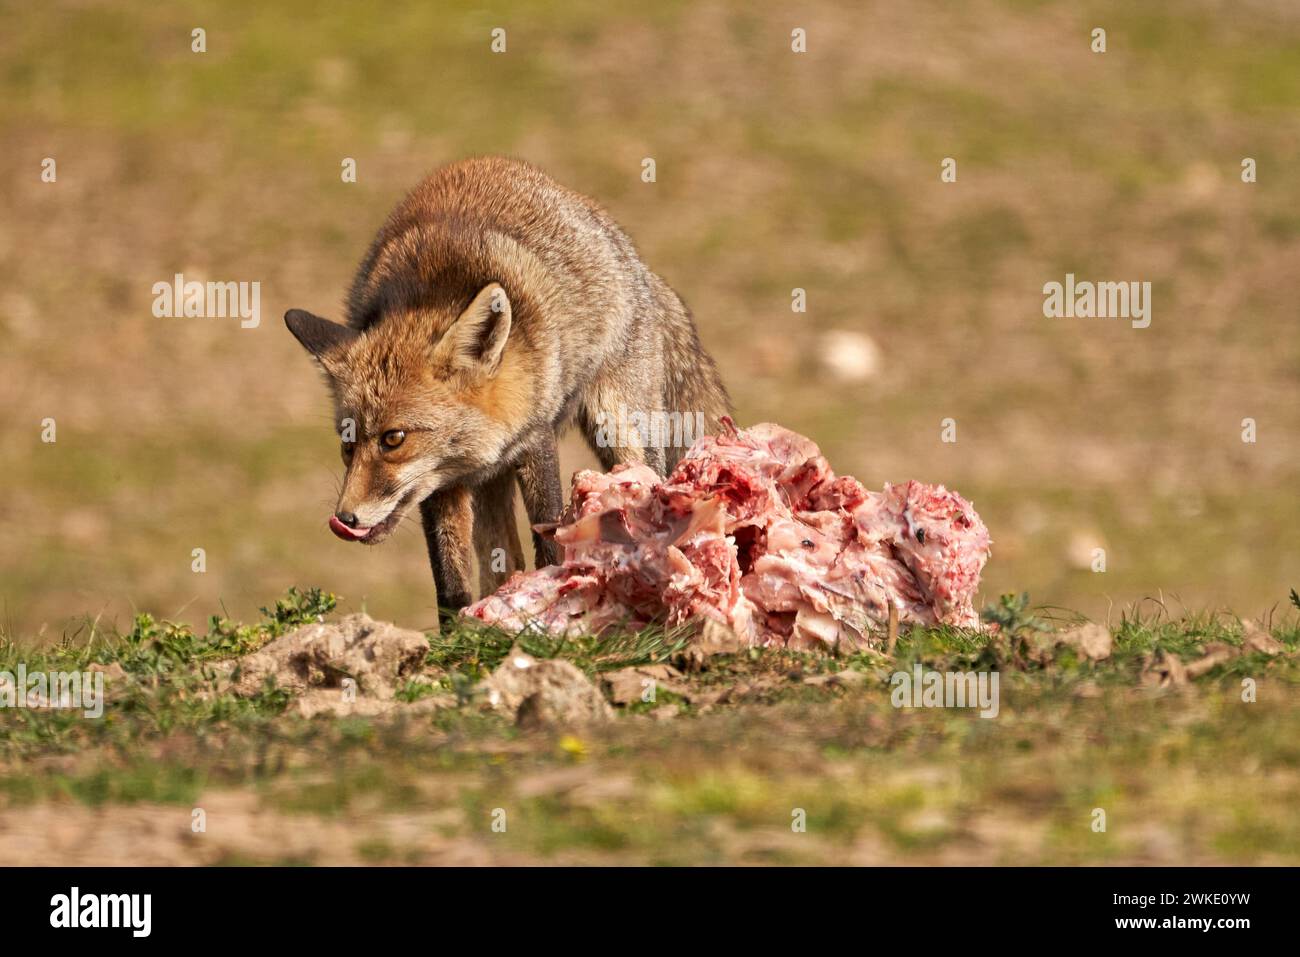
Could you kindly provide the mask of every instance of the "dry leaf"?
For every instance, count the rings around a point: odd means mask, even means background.
[[[657,664],[619,669],[602,675],[602,680],[608,689],[610,699],[616,704],[625,705],[645,700],[646,693],[651,687],[689,697],[689,689],[685,685],[673,680],[681,677],[681,672],[667,664]]]
[[[1141,676],[1142,683],[1147,686],[1168,687],[1186,685],[1188,681],[1186,670],[1182,663],[1177,657],[1161,650],[1154,656],[1148,657]]]
[[[107,665],[100,663],[93,663],[87,668],[90,673],[101,672],[105,675],[105,681],[111,684],[116,681],[126,680],[128,675],[120,663],[113,662]]]
[[[1057,640],[1076,650],[1081,656],[1091,661],[1099,661],[1110,657],[1113,649],[1113,638],[1108,628],[1102,624],[1089,622],[1056,634]]]
[[[867,676],[862,672],[850,669],[827,675],[816,675],[807,677],[802,680],[804,684],[820,687],[825,686],[841,687],[855,685],[865,680]]]
[[[705,618],[700,628],[683,653],[684,663],[689,670],[699,670],[707,659],[715,655],[739,653],[745,646],[743,640],[733,631],[722,623],[710,618]]]
[[[1246,650],[1259,652],[1270,655],[1276,655],[1285,653],[1286,647],[1266,631],[1254,622],[1246,622],[1243,645]]]
[[[1205,645],[1203,656],[1185,666],[1186,675],[1190,679],[1194,679],[1210,671],[1217,666],[1231,660],[1239,655],[1240,651],[1236,647],[1220,642],[1212,642]]]

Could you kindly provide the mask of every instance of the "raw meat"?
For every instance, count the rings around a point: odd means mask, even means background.
[[[536,629],[555,634],[596,633],[616,625],[635,627],[653,621],[676,624],[704,615],[726,624],[750,645],[776,645],[802,649],[857,648],[876,643],[893,604],[902,623],[979,626],[972,602],[990,547],[989,533],[969,502],[944,488],[912,481],[869,493],[855,478],[836,476],[812,440],[770,423],[739,431],[726,419],[725,434],[700,438],[665,480],[644,465],[620,466],[606,474],[583,470],[574,475],[570,503],[559,524],[542,530],[564,546],[564,563],[511,577],[497,592],[466,608],[464,614],[513,631]]]

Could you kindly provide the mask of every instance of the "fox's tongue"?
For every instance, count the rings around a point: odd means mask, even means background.
[[[329,527],[334,534],[345,541],[356,541],[364,539],[371,531],[372,527],[358,528],[352,528],[346,525],[336,516],[330,516]]]

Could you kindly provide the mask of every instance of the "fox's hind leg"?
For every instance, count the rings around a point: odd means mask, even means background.
[[[474,489],[473,541],[478,560],[480,596],[495,592],[515,571],[525,568],[525,560],[515,521],[514,504],[514,475],[508,470]]]
[[[468,488],[457,486],[436,491],[419,504],[422,521],[440,607],[456,611],[472,602],[472,569],[473,495]]]
[[[664,448],[658,446],[643,444],[634,425],[627,425],[627,412],[620,421],[617,405],[614,409],[585,407],[579,410],[578,424],[588,445],[599,461],[603,470],[607,472],[620,464],[644,464],[650,466],[658,475],[665,475],[667,470],[667,459]]]
[[[517,477],[530,525],[558,522],[563,506],[563,495],[560,476],[557,441],[554,432],[549,432],[539,438],[521,457],[517,466]],[[552,539],[543,537],[534,530],[535,561],[538,568],[559,563],[561,559],[561,549]]]

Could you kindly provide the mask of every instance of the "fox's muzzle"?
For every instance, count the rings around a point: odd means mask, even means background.
[[[357,527],[355,515],[347,512],[347,516],[351,519],[350,523],[344,521],[338,514],[330,516],[329,525],[332,532],[338,537],[346,541],[359,541],[364,539],[372,532],[372,527]]]

